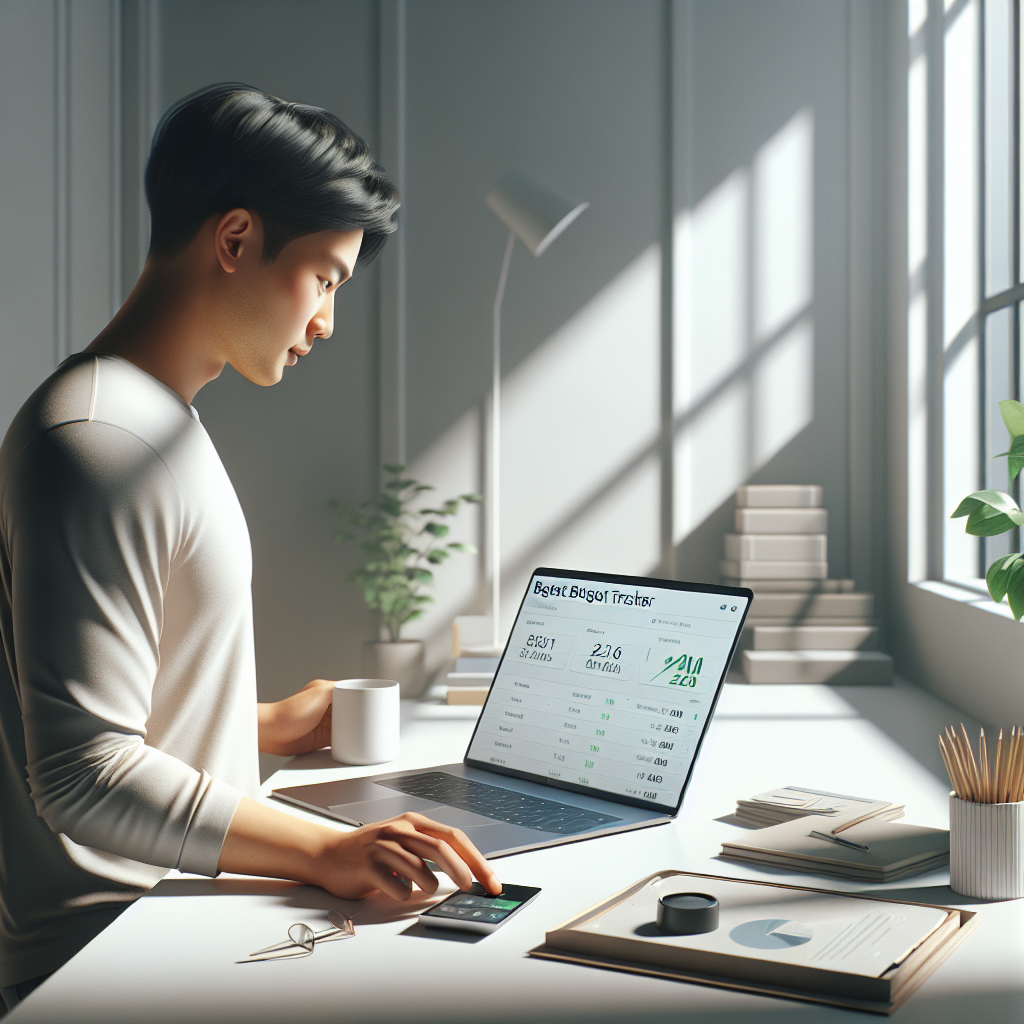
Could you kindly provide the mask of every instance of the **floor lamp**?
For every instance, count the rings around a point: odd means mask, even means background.
[[[501,310],[515,239],[519,238],[535,257],[541,256],[553,242],[589,205],[542,184],[519,172],[509,170],[486,197],[487,205],[509,229],[509,233],[493,308],[492,377],[490,400],[490,426],[488,500],[490,519],[488,546],[492,592],[491,600],[492,638],[495,654],[500,652],[500,416],[501,358]]]

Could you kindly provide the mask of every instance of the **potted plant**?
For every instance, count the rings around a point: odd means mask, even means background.
[[[972,536],[984,537],[1000,535],[1024,524],[1024,513],[1011,496],[1004,491],[980,490],[966,497],[952,514],[950,518],[967,517],[966,532]],[[1013,617],[1019,622],[1024,612],[1024,553],[1014,553],[996,558],[987,569],[986,582],[993,601],[999,602],[1006,596]],[[1011,441],[1008,451],[994,457],[1008,457],[1009,481],[1016,479],[1024,465],[1024,405],[1014,400],[999,401],[1001,415],[1010,435]]]
[[[444,541],[450,530],[444,520],[455,515],[462,504],[481,502],[480,494],[463,494],[434,507],[412,508],[414,502],[433,487],[404,476],[405,466],[385,465],[386,480],[378,498],[353,507],[331,501],[340,522],[334,538],[357,543],[364,562],[346,577],[360,587],[368,609],[379,614],[382,638],[364,643],[362,669],[366,677],[398,680],[402,696],[418,696],[425,684],[423,641],[401,639],[402,626],[422,615],[425,606],[434,600],[426,589],[434,582],[431,567],[443,562],[454,552],[477,552],[472,544]]]

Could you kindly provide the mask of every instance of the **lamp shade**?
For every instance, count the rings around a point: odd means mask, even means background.
[[[590,205],[540,183],[518,171],[507,171],[486,198],[487,205],[523,243],[536,256],[540,256],[555,239]]]

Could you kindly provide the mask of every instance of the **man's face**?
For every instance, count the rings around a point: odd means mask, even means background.
[[[309,352],[315,338],[329,338],[333,332],[335,295],[338,288],[351,277],[364,233],[358,229],[344,232],[323,231],[297,238],[288,243],[273,262],[265,264],[251,246],[248,259],[240,261],[235,325],[227,361],[243,376],[263,387],[280,382],[285,367],[295,365],[300,357]]]

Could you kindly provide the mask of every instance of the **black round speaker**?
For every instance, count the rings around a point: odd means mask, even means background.
[[[705,933],[716,930],[719,924],[719,903],[713,896],[699,893],[674,893],[659,898],[657,914],[657,925],[661,930],[672,934],[689,935]]]

